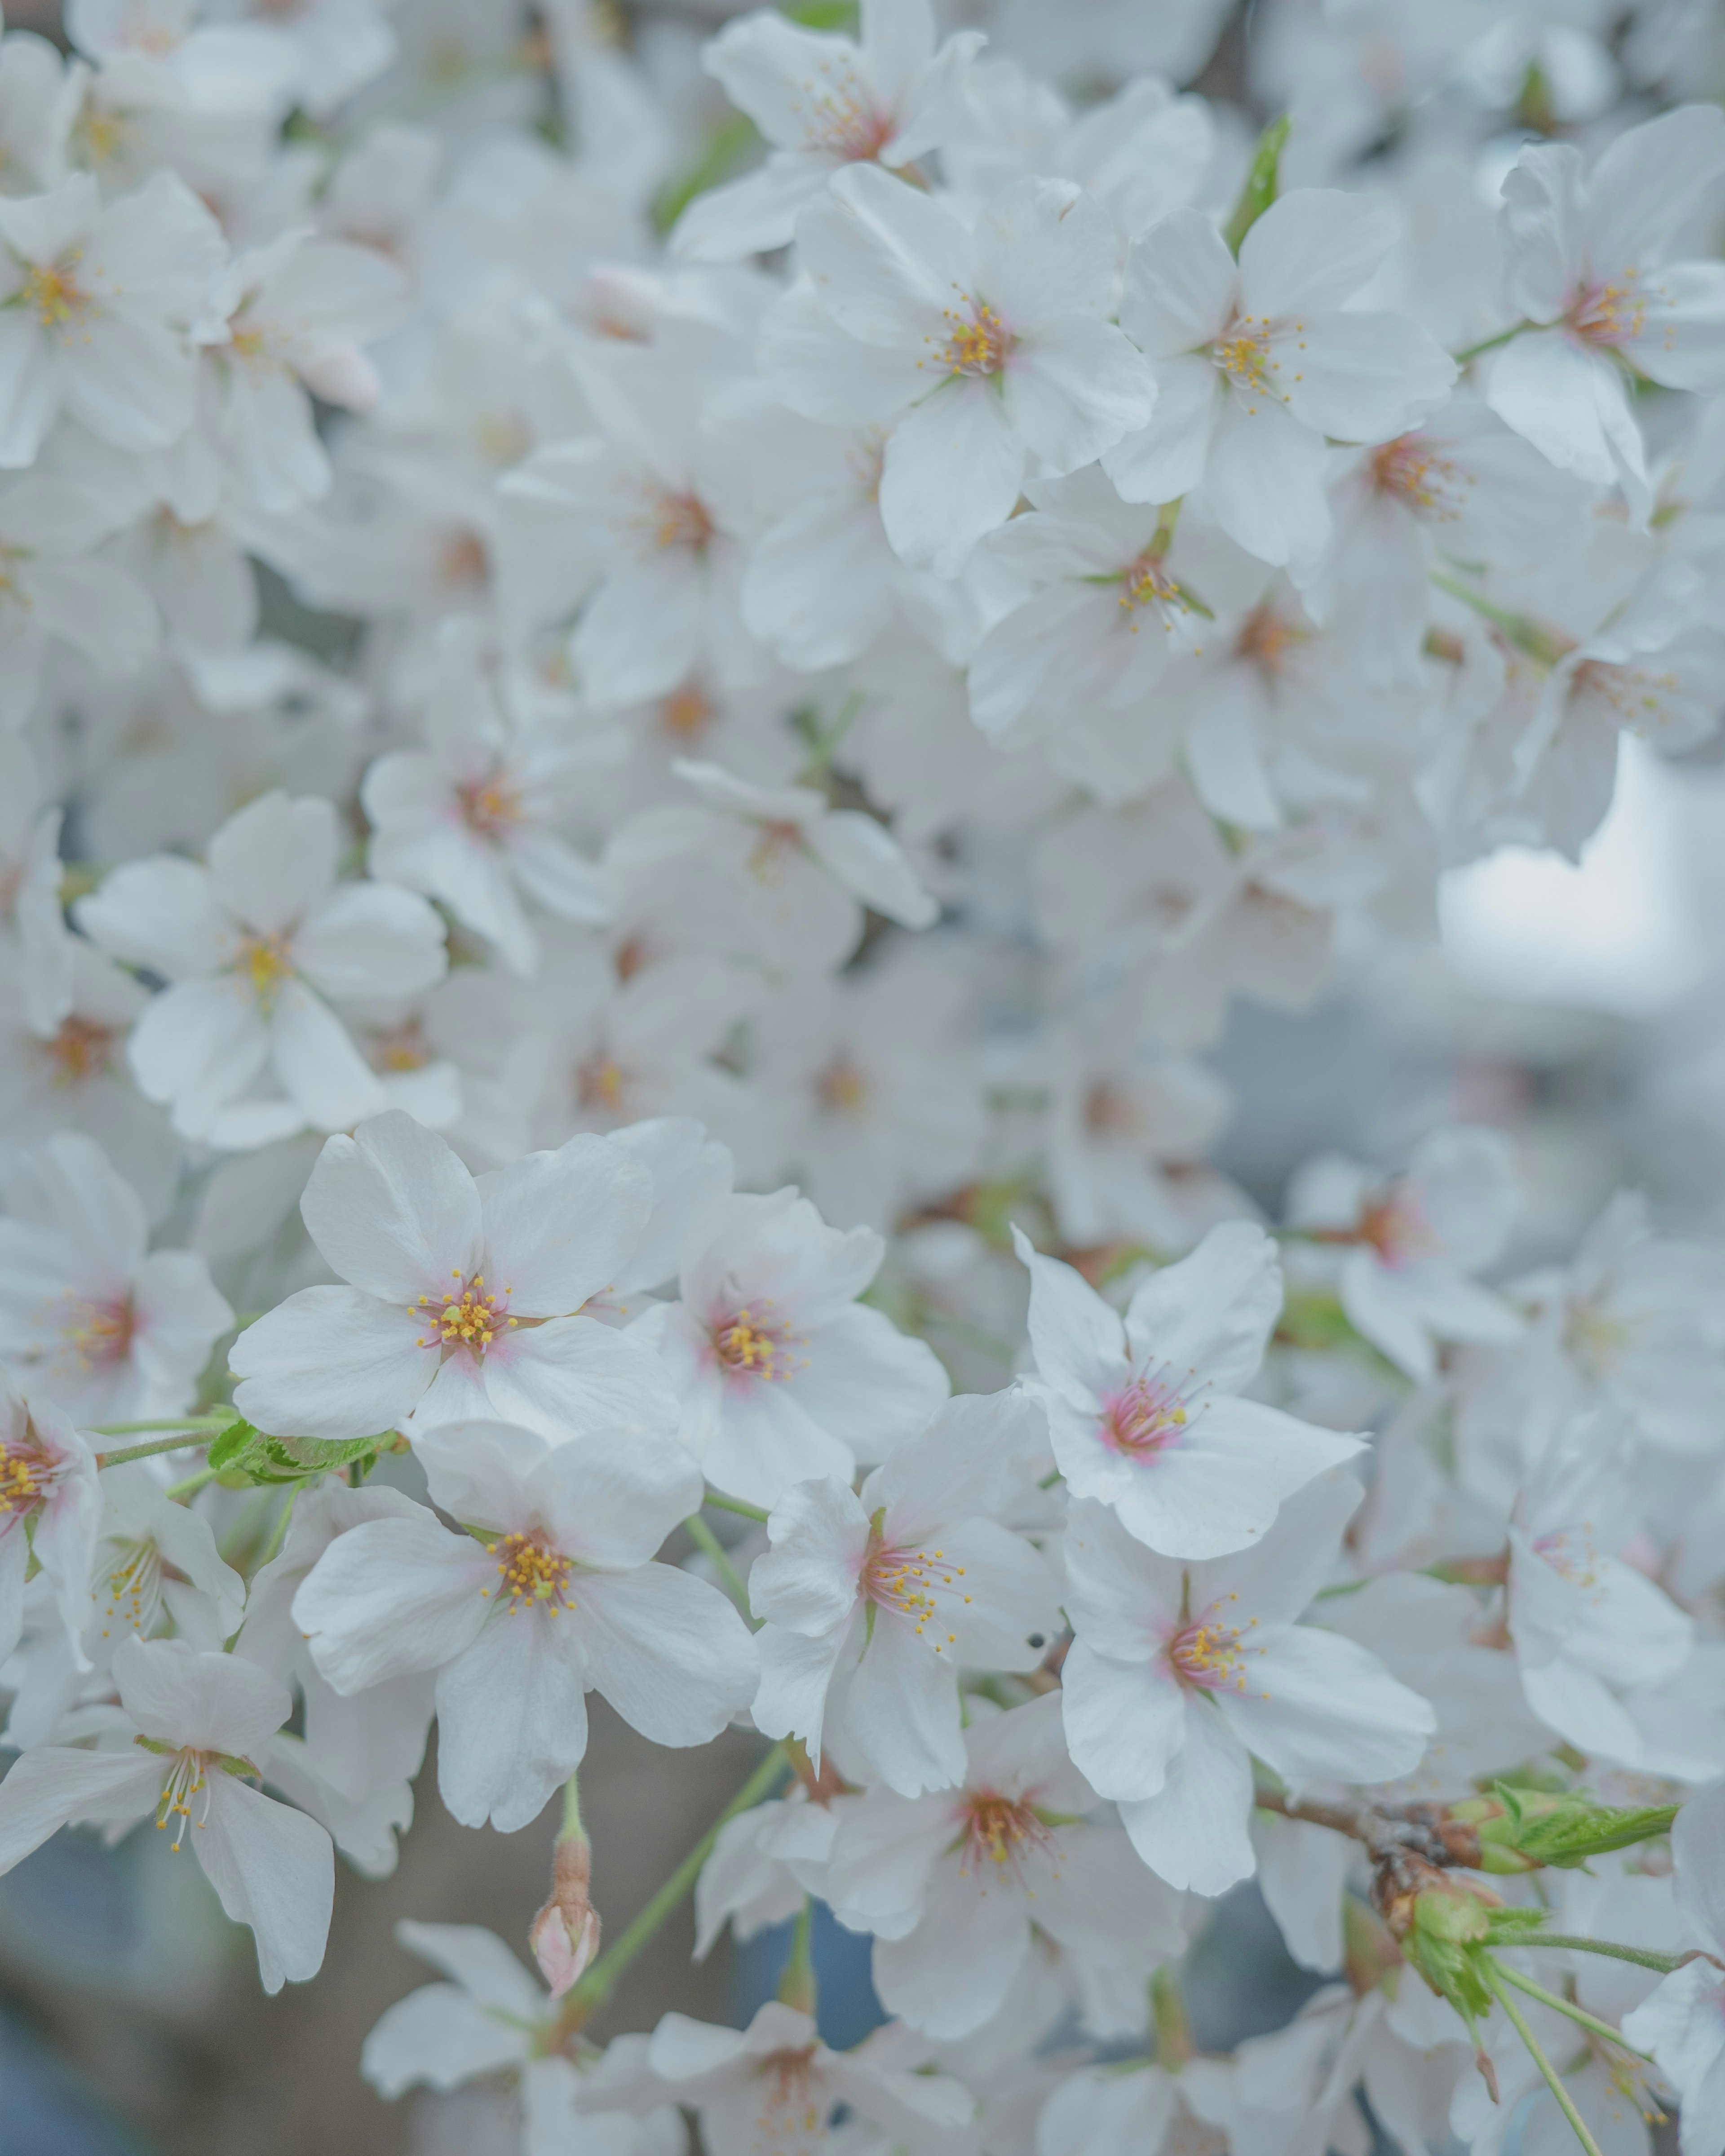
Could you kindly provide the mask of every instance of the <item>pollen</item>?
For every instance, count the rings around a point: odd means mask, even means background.
[[[1442,453],[1442,445],[1430,436],[1413,433],[1399,437],[1373,451],[1368,462],[1372,482],[1378,493],[1394,498],[1430,521],[1455,521],[1465,507],[1467,491],[1474,484],[1473,476]]]
[[[1168,1653],[1176,1674],[1187,1686],[1206,1691],[1230,1690],[1243,1691],[1246,1689],[1245,1657],[1258,1650],[1241,1642],[1258,1620],[1252,1618],[1244,1630],[1224,1624],[1213,1612],[1209,1614],[1177,1635],[1169,1643]]]
[[[1572,306],[1567,319],[1571,333],[1584,345],[1614,350],[1640,339],[1645,326],[1650,296],[1640,281],[1638,270],[1631,267],[1621,271],[1615,279],[1587,289]]]
[[[601,1054],[585,1059],[576,1069],[576,1089],[579,1106],[587,1111],[614,1113],[621,1109],[629,1082],[629,1073],[614,1057]]]
[[[186,1747],[172,1755],[173,1763],[162,1787],[156,1824],[158,1830],[165,1831],[172,1820],[177,1822],[172,1849],[179,1851],[187,1824],[201,1829],[207,1824],[210,1804],[207,1753]],[[194,1821],[192,1815],[193,1802],[201,1795],[203,1799],[200,1816]]]
[[[716,528],[709,511],[699,498],[691,492],[666,491],[659,495],[652,506],[650,520],[655,544],[660,549],[683,548],[697,554],[703,553],[714,536]]]
[[[249,936],[242,945],[234,971],[247,980],[262,1012],[267,1014],[273,1009],[282,987],[295,971],[285,936]]]
[[[131,1349],[136,1329],[136,1313],[130,1298],[111,1302],[100,1302],[69,1296],[59,1331],[62,1347],[84,1372],[110,1368],[126,1360]]]
[[[1187,1372],[1183,1378],[1164,1368],[1141,1371],[1125,1389],[1106,1401],[1101,1429],[1105,1442],[1116,1450],[1138,1460],[1151,1457],[1179,1439],[1201,1407],[1194,1373]]]
[[[1277,379],[1281,370],[1273,353],[1271,317],[1237,316],[1223,336],[1209,347],[1212,361],[1235,389],[1248,398],[1266,395],[1286,404],[1289,398]],[[1255,411],[1256,406],[1249,403],[1248,410]]]
[[[840,1055],[816,1079],[815,1091],[821,1106],[834,1113],[854,1116],[860,1112],[867,1102],[869,1090],[866,1080],[849,1059]]]
[[[512,1612],[542,1605],[554,1616],[570,1607],[569,1589],[573,1567],[571,1559],[547,1545],[539,1535],[511,1532],[487,1548],[496,1558],[501,1584],[496,1592]],[[492,1590],[482,1589],[481,1594],[489,1597]]]
[[[518,1321],[507,1314],[508,1289],[487,1291],[483,1275],[476,1274],[464,1282],[458,1269],[451,1276],[459,1284],[454,1292],[443,1297],[424,1293],[409,1307],[413,1315],[431,1320],[427,1333],[415,1343],[423,1347],[440,1345],[447,1350],[465,1349],[481,1357],[501,1332],[516,1327]]]
[[[964,1808],[958,1844],[960,1876],[980,1878],[984,1883],[1009,1876],[1015,1885],[1029,1892],[1024,1866],[1032,1856],[1056,1855],[1054,1835],[1029,1802],[992,1793],[972,1794]]]
[[[491,839],[501,838],[521,821],[521,802],[518,790],[504,778],[495,775],[484,779],[465,782],[457,789],[463,820],[475,834]]]
[[[773,2156],[810,2156],[822,2141],[829,2101],[823,2092],[814,2068],[814,2046],[773,2051],[760,2060],[755,2069],[761,2087],[756,2146]]]
[[[706,731],[716,716],[715,706],[701,685],[689,682],[666,696],[660,706],[660,718],[665,732],[676,742],[685,743],[699,739]]]
[[[74,253],[57,264],[33,266],[25,276],[18,299],[23,309],[33,311],[41,326],[59,330],[80,319],[90,303],[90,296],[77,282],[74,272],[80,256]]]
[[[939,1615],[938,1597],[943,1594],[968,1604],[972,1599],[962,1588],[966,1568],[947,1559],[942,1551],[888,1547],[876,1542],[866,1557],[859,1585],[865,1599],[909,1620],[916,1637],[923,1637],[927,1625]],[[930,1640],[937,1655],[956,1642],[956,1635],[950,1632]]]
[[[968,316],[952,309],[943,310],[945,319],[952,326],[941,356],[947,372],[971,378],[988,378],[1000,375],[1015,341],[994,309],[985,303],[975,303],[963,295]]]
[[[773,1320],[768,1314],[772,1307],[770,1299],[758,1309],[746,1306],[714,1331],[714,1349],[721,1367],[741,1377],[755,1377],[765,1382],[788,1382],[801,1362],[788,1352],[793,1342],[789,1322]]]
[[[17,1516],[31,1509],[44,1496],[48,1485],[47,1462],[34,1450],[0,1445],[0,1515]]]

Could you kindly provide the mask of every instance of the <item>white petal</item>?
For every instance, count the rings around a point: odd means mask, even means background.
[[[364,1292],[404,1307],[452,1280],[465,1280],[478,1267],[480,1254],[480,1208],[473,1178],[444,1141],[398,1110],[366,1122],[352,1137],[336,1136],[325,1146],[306,1188],[301,1209],[312,1239],[333,1269]]]
[[[328,1833],[307,1815],[270,1799],[217,1768],[212,1768],[208,1819],[191,1831],[192,1845],[228,1916],[254,1931],[263,1988],[273,1994],[286,1981],[304,1981],[316,1974],[322,1964],[334,1894],[334,1853]]]
[[[479,1188],[489,1284],[507,1296],[511,1312],[524,1317],[567,1316],[616,1280],[639,1240],[651,1210],[653,1187],[649,1173],[602,1137],[580,1134],[554,1152],[535,1152],[481,1179]]]
[[[747,1707],[756,1689],[759,1668],[752,1637],[725,1595],[706,1583],[667,1565],[650,1564],[629,1573],[584,1575],[577,1582],[574,1596],[590,1681],[632,1726],[656,1743],[683,1748],[707,1742]]]
[[[1252,1799],[1252,1775],[1249,1755],[1215,1713],[1196,1704],[1188,1717],[1187,1742],[1171,1763],[1167,1780],[1156,1797],[1121,1805],[1121,1819],[1141,1859],[1170,1886],[1208,1896],[1217,1896],[1254,1871],[1255,1861],[1247,1827]]]
[[[230,1367],[242,1380],[234,1396],[236,1410],[262,1430],[342,1441],[398,1427],[412,1413],[438,1368],[435,1327],[429,1319],[346,1288],[317,1286],[290,1296],[242,1332],[229,1353]]]
[[[295,1595],[294,1616],[321,1673],[341,1693],[360,1691],[389,1677],[439,1666],[467,1648],[485,1625],[495,1605],[480,1592],[497,1586],[496,1563],[476,1541],[449,1532],[428,1510],[414,1517],[367,1521],[332,1541]]]
[[[514,1613],[501,1610],[471,1645],[444,1667],[438,1678],[439,1789],[458,1822],[475,1828],[490,1821],[500,1832],[513,1832],[534,1820],[554,1791],[578,1766],[586,1748],[588,1730],[581,1651],[573,1616],[541,1607]]]

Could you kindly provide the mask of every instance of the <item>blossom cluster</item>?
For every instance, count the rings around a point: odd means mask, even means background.
[[[1226,10],[1002,3],[940,26],[927,0],[738,13],[711,35],[569,0],[526,13],[449,0],[69,0],[69,54],[23,29],[0,37],[0,1870],[69,1826],[156,1826],[197,1859],[273,1991],[321,1966],[336,1865],[390,1872],[435,1720],[439,1794],[458,1823],[519,1833],[564,1805],[532,1974],[495,1935],[429,1919],[401,1937],[441,1974],[371,2031],[363,2071],[383,2093],[512,2076],[529,2156],[667,2156],[693,2113],[711,2156],[1075,2156],[1507,2145],[1641,2156],[1662,2105],[1696,2156],[1725,2147],[1725,1246],[1671,1235],[1625,1190],[1562,1263],[1517,1264],[1522,1164],[1502,1131],[1445,1122],[1393,1164],[1310,1160],[1274,1219],[1209,1158],[1232,1104],[1206,1056],[1242,1002],[1304,1011],[1338,983],[1364,994],[1431,939],[1440,876],[1511,843],[1576,855],[1610,808],[1624,732],[1681,760],[1725,719],[1725,116],[1673,8],[1508,10],[1262,8],[1245,81],[1193,93]],[[674,2015],[603,2046],[588,2033],[629,1954],[578,1799],[592,1691],[660,1748],[758,1732],[761,1764],[691,1863],[701,1948],[798,1920],[782,1992],[741,2032]],[[1199,2055],[1178,1979],[1219,1897],[1249,1879],[1318,1990],[1286,2028]],[[821,2040],[808,1938],[814,1902],[870,1946],[883,2027],[845,2052]]]

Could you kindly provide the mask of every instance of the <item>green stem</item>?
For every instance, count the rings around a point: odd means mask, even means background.
[[[721,1543],[697,1513],[683,1522],[691,1539],[716,1567],[726,1590],[747,1622],[752,1618],[747,1586]]]
[[[90,1427],[90,1434],[105,1436],[116,1436],[155,1431],[195,1431],[206,1428],[221,1429],[235,1419],[231,1412],[169,1419],[129,1422]],[[140,1453],[162,1448],[139,1447]]]
[[[1156,1970],[1150,1981],[1150,1999],[1156,2043],[1155,2062],[1167,2072],[1176,2073],[1197,2054],[1177,1973],[1171,1964]]]
[[[1501,1979],[1498,1966],[1489,1955],[1481,1955],[1478,1964],[1486,1983],[1500,2003],[1588,2156],[1602,2156],[1597,2144],[1589,2132],[1560,2076],[1539,2046],[1526,2020]]]
[[[301,1484],[295,1483],[290,1486],[287,1496],[255,1568],[259,1572],[280,1553],[291,1522],[295,1502]]]
[[[1549,2008],[1568,2017],[1584,2028],[1636,2056],[1646,2057],[1627,2043],[1619,2030],[1560,1995],[1552,1992],[1500,1961],[1495,1964],[1498,1976]]]
[[[1694,1953],[1671,1955],[1583,1937],[1538,1931],[1515,1942],[1518,1946],[1581,1951],[1629,1962],[1667,1975],[1698,1957]]]
[[[1506,330],[1453,354],[1452,357],[1457,367],[1466,367],[1480,356],[1507,343],[1533,325],[1523,321]]]
[[[779,1743],[765,1756],[737,1794],[629,1926],[586,1972],[569,1994],[563,2013],[570,2028],[576,2028],[609,1999],[625,1969],[642,1951],[693,1887],[723,1825],[737,1815],[768,1797],[784,1774],[788,1763],[784,1746]]]
[[[578,1773],[572,1773],[565,1784],[563,1819],[559,1840],[586,1840],[580,1807]]]
[[[1261,133],[1250,169],[1222,236],[1231,254],[1236,256],[1250,227],[1276,201],[1279,190],[1280,160],[1290,129],[1290,118],[1285,114],[1270,123]]]
[[[806,1895],[795,1921],[788,1957],[776,1991],[778,2001],[812,2016],[816,2010],[817,1986],[812,1957],[813,1899]]]
[[[760,1523],[765,1523],[770,1516],[765,1510],[744,1502],[716,1492],[709,1486],[703,1501],[703,1504],[729,1511]]]
[[[207,1466],[168,1487],[162,1493],[171,1501],[193,1494],[217,1477],[221,1471]]]

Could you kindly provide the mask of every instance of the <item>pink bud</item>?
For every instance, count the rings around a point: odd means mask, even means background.
[[[597,1953],[600,1938],[600,1919],[588,1901],[591,1848],[583,1838],[560,1839],[555,1846],[552,1897],[536,1914],[530,1930],[530,1943],[552,1999],[561,1998],[573,1986]]]

